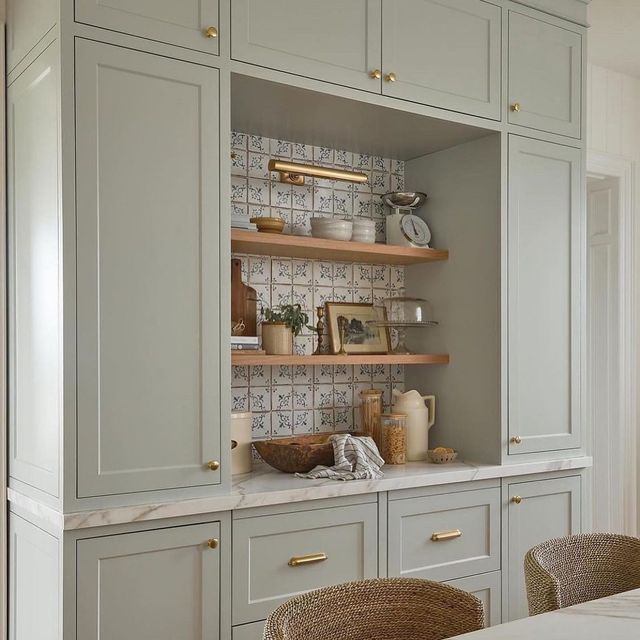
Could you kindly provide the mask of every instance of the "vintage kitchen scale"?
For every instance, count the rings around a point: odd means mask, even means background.
[[[427,199],[427,194],[419,192],[391,192],[381,196],[382,201],[394,211],[386,216],[386,241],[389,245],[427,248],[431,239],[431,232],[426,222],[413,212],[423,206]]]

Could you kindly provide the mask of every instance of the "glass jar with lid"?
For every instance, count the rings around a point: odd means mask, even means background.
[[[381,447],[380,452],[382,457],[388,465],[406,464],[406,449],[407,443],[406,420],[407,416],[405,414],[393,413],[388,413],[380,415],[380,433]]]

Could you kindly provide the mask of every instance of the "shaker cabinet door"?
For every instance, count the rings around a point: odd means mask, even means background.
[[[220,637],[220,548],[209,548],[208,540],[220,538],[220,524],[211,523],[78,540],[76,548],[77,568],[77,640],[215,640]]]
[[[232,55],[233,59],[299,75],[372,92],[380,93],[380,80],[381,64],[381,0],[324,0],[320,2],[315,0],[232,0]]]
[[[577,138],[581,138],[582,60],[582,37],[579,33],[512,11],[509,14],[509,123]]]
[[[509,136],[509,186],[507,233],[508,277],[508,407],[509,455],[576,448],[581,447],[580,380],[582,311],[581,278],[582,230],[584,226],[581,187],[581,150],[516,136]]]
[[[500,116],[501,59],[501,7],[479,0],[383,0],[383,94],[433,106],[499,120]]]
[[[219,259],[218,70],[79,39],[76,52],[77,254],[77,401],[78,497],[85,497],[214,484],[220,483],[220,470],[210,471],[206,462],[220,459],[220,268]]]
[[[528,616],[528,608],[524,576],[524,558],[528,550],[536,545],[553,538],[581,533],[581,476],[573,476],[563,478],[522,482],[507,483],[504,499],[508,501],[507,512],[508,523],[506,532],[508,546],[504,587],[504,622]]]
[[[75,21],[128,34],[217,55],[219,51],[219,0],[75,0]],[[215,37],[210,30],[212,26],[215,30]]]

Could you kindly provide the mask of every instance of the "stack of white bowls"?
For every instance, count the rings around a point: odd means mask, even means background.
[[[327,217],[315,217],[310,220],[313,237],[333,240],[348,241],[352,239],[353,225],[351,221],[339,218]]]
[[[351,240],[356,242],[367,243],[375,243],[376,237],[375,220],[369,219],[368,218],[354,217],[353,220],[353,230]]]

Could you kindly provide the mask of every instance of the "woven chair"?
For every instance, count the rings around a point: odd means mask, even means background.
[[[609,596],[640,587],[640,539],[616,534],[596,534],[575,535],[547,541],[529,550],[524,559],[525,578],[530,616]]]
[[[325,588],[297,596],[275,609],[267,619],[264,634],[264,640],[440,640],[484,628],[483,605],[475,596],[453,587],[425,580],[396,578],[363,580]]]

